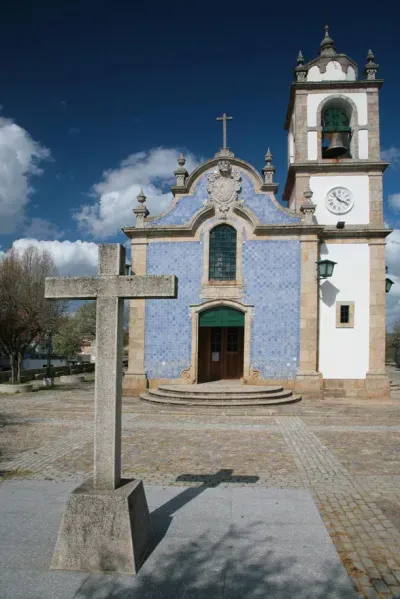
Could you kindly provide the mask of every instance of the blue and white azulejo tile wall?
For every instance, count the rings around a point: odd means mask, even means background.
[[[293,224],[300,222],[300,218],[294,217],[279,208],[273,203],[268,194],[256,194],[253,183],[249,177],[239,168],[241,176],[241,190],[239,194],[239,200],[244,200],[244,206],[253,212],[261,223],[266,224]],[[145,226],[152,227],[188,224],[195,214],[202,209],[209,198],[207,190],[208,177],[215,169],[211,169],[203,174],[198,181],[193,195],[185,196],[179,199],[172,209],[163,216],[153,221],[148,221]]]
[[[244,206],[254,213],[258,219],[263,224],[297,224],[301,219],[286,213],[283,208],[281,210],[273,203],[268,194],[257,194],[254,189],[253,182],[242,173],[242,190],[239,198],[244,200]]]
[[[295,379],[298,370],[300,347],[300,269],[301,263],[300,242],[295,240],[261,240],[259,241],[247,241],[243,246],[243,270],[245,282],[245,303],[254,305],[251,333],[250,366],[260,371],[262,378],[269,379]]]
[[[158,378],[180,378],[182,370],[189,368],[191,361],[191,322],[189,310],[189,305],[199,303],[203,265],[203,242],[156,242],[148,244],[147,253],[147,274],[175,274],[178,279],[178,299],[168,299],[146,300],[145,317],[145,370],[149,379]]]

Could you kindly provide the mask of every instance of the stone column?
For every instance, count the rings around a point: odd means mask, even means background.
[[[318,397],[320,394],[322,377],[318,371],[318,339],[319,301],[317,268],[319,240],[316,234],[302,236],[301,243],[301,288],[300,311],[300,357],[299,370],[295,384],[295,390],[310,397]]]
[[[370,312],[369,335],[369,370],[366,376],[366,393],[367,397],[390,397],[389,380],[386,374],[385,367],[385,347],[386,325],[385,260],[385,246],[386,244],[384,239],[374,239],[369,241],[370,253]]]
[[[130,302],[129,343],[128,369],[123,379],[123,396],[136,396],[147,388],[147,378],[145,370],[145,299],[135,299]],[[132,273],[138,275],[142,275],[146,274],[147,245],[147,239],[144,237],[132,239],[131,246],[131,263]]]

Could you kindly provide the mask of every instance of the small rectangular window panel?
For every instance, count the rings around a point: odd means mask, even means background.
[[[348,324],[350,319],[350,306],[348,305],[341,305],[340,308],[340,323],[343,324]]]
[[[336,302],[336,328],[354,328],[354,319],[355,301],[343,301],[341,302]]]

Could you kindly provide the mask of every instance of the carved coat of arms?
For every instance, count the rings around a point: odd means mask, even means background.
[[[238,195],[241,190],[241,177],[238,171],[233,171],[229,160],[220,160],[218,164],[218,171],[211,174],[208,179],[207,191],[210,197],[210,201],[213,202],[220,219],[227,219],[227,214],[238,200]]]

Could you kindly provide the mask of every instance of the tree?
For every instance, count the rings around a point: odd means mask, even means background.
[[[49,252],[30,246],[20,253],[11,248],[0,263],[0,348],[9,356],[11,367],[11,383],[17,383],[21,382],[21,363],[27,348],[36,337],[47,330],[54,330],[65,307],[65,303],[55,302],[50,302],[44,298],[44,284],[46,276],[54,276],[56,272],[55,264]]]
[[[65,315],[53,338],[53,348],[56,354],[66,359],[71,370],[71,362],[75,359],[77,354],[80,350],[82,345],[82,338],[80,333],[76,316]]]
[[[88,301],[81,305],[75,312],[76,323],[82,339],[94,340],[96,335],[96,301]],[[124,346],[127,345],[129,338],[129,301],[125,301],[124,310]]]
[[[76,321],[76,325],[80,333],[82,339],[86,339],[91,340],[95,339],[96,333],[96,302],[94,301],[84,302],[76,311],[75,316]]]
[[[393,350],[393,357],[396,364],[396,365],[400,367],[400,321],[399,321],[394,324],[392,333],[391,338],[391,343]]]

